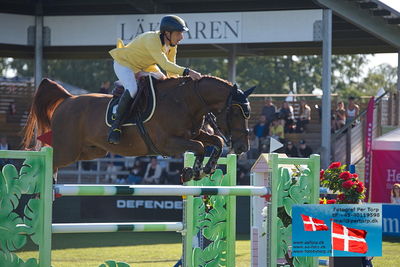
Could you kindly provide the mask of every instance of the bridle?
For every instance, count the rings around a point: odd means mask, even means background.
[[[194,81],[194,86],[192,87],[195,93],[200,100],[204,107],[207,112],[205,117],[205,121],[213,128],[214,132],[222,138],[226,144],[229,148],[233,143],[239,139],[244,135],[248,136],[249,132],[249,129],[232,128],[232,119],[231,110],[233,106],[238,106],[240,109],[245,120],[249,119],[250,115],[245,113],[243,106],[246,103],[242,103],[234,99],[234,95],[237,90],[236,86],[232,87],[224,108],[215,115],[209,108],[209,106],[204,99],[197,90],[198,86],[198,81]],[[226,115],[227,134],[225,135],[217,124],[216,121],[216,117],[225,111]],[[240,136],[232,141],[232,132],[239,132]]]

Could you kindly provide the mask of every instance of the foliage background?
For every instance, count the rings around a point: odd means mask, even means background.
[[[322,87],[322,58],[318,55],[310,55],[308,56],[250,56],[237,58],[237,82],[242,88],[246,88],[257,85],[256,93],[287,93],[291,91],[295,93],[311,93],[314,89]],[[349,96],[374,95],[381,87],[386,90],[396,90],[396,68],[385,63],[369,70],[364,74],[362,70],[366,69],[368,65],[367,55],[332,55],[332,93],[339,93],[344,99]],[[109,59],[53,59],[44,61],[43,75],[52,79],[56,79],[82,88],[92,92],[97,92],[102,82],[117,80],[113,70],[113,60]],[[204,74],[208,74],[227,79],[228,73],[228,60],[222,57],[208,58],[182,58],[178,56],[177,63],[183,66],[187,66]],[[11,69],[15,70],[18,76],[27,77],[33,77],[34,69],[33,60],[25,59],[18,59],[0,58],[0,70],[4,75],[7,70]]]

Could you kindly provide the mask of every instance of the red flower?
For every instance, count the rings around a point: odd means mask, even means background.
[[[364,190],[365,189],[364,186],[363,182],[358,182],[356,189],[357,192],[362,193]]]
[[[353,175],[352,173],[352,178],[357,179],[358,179],[358,174],[354,173]]]
[[[335,204],[336,202],[336,200],[335,199],[331,199],[327,201],[327,204]]]
[[[348,180],[352,178],[352,174],[350,172],[346,171],[344,172],[343,172],[339,175],[339,179],[340,178],[344,180]]]
[[[320,199],[319,204],[324,204],[324,200],[321,200]]]
[[[335,169],[340,167],[341,165],[341,163],[339,162],[333,162],[333,164],[332,162],[328,168],[331,169]]]
[[[345,195],[343,194],[339,194],[337,197],[338,200],[344,200],[345,199]]]
[[[324,170],[321,170],[320,173],[320,180],[323,180],[324,176]]]
[[[342,186],[343,188],[348,189],[352,188],[352,187],[354,184],[354,182],[350,180],[348,180],[344,182],[343,181]]]

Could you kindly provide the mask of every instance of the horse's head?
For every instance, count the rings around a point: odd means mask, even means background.
[[[236,84],[234,84],[231,89],[231,92],[227,102],[227,108],[217,116],[217,123],[226,139],[233,150],[234,150],[235,154],[240,154],[249,150],[249,142],[248,138],[249,132],[248,125],[248,121],[250,117],[250,104],[248,100],[248,96],[254,91],[255,87],[250,88],[244,92],[242,90],[238,89]]]

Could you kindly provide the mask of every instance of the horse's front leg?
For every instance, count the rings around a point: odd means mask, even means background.
[[[177,154],[179,153],[183,153],[186,151],[192,151],[195,155],[195,160],[193,168],[189,167],[184,168],[182,172],[181,179],[182,177],[182,182],[186,182],[192,180],[199,180],[206,175],[202,173],[202,165],[204,158],[204,146],[201,141],[195,140],[188,140],[183,138],[175,137],[169,139],[164,149],[167,151],[172,151]]]
[[[208,145],[213,147],[213,149],[209,159],[207,163],[203,169],[203,172],[208,175],[214,173],[214,172],[216,168],[217,162],[222,153],[223,139],[220,137],[216,135],[211,135],[205,132],[201,131],[200,135],[195,139],[198,140],[202,142],[203,144]]]

